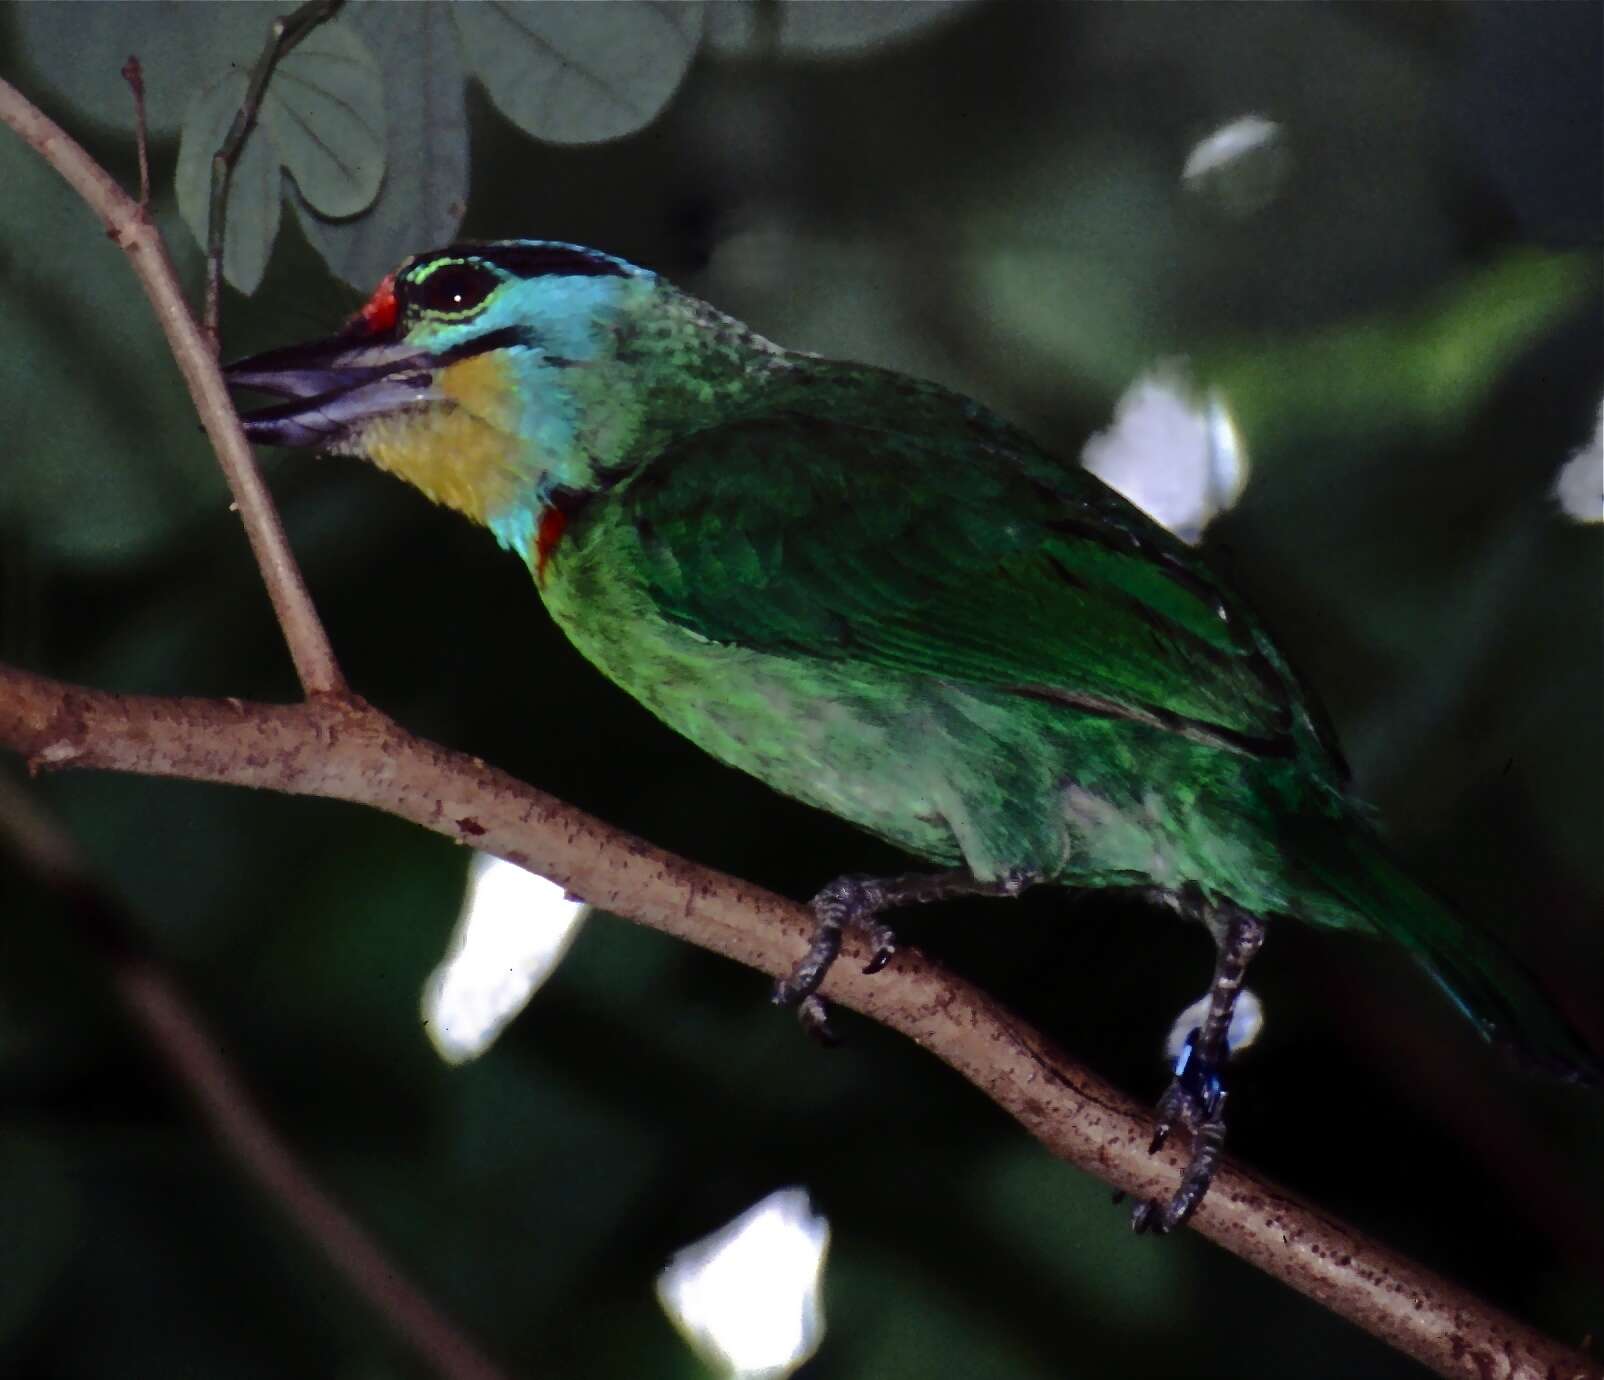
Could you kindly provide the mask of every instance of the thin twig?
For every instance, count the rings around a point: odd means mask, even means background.
[[[121,70],[121,74],[130,86],[135,110],[135,131],[140,177],[139,205],[142,211],[148,212],[150,201],[150,175],[148,149],[148,135],[145,104],[145,92],[141,65],[136,55],[130,55]]]
[[[323,696],[296,706],[118,695],[77,687],[0,665],[0,744],[22,755],[33,769],[94,768],[255,787],[366,804],[528,867],[605,909],[775,976],[786,974],[806,947],[813,923],[806,909],[739,880],[686,861],[595,819],[479,761],[415,737],[355,697]],[[1444,1376],[1475,1380],[1602,1380],[1598,1366],[1271,1183],[1228,1161],[1190,1226]],[[869,954],[849,938],[847,961],[835,964],[822,990],[826,996],[907,1035],[970,1080],[1054,1153],[1135,1197],[1164,1199],[1174,1187],[1182,1157],[1177,1150],[1150,1157],[1151,1114],[1054,1048],[975,988],[914,952],[901,950],[890,969],[870,978],[859,971]]]
[[[345,683],[297,567],[217,367],[215,352],[208,348],[186,304],[160,236],[152,220],[76,142],[6,81],[0,78],[0,118],[52,165],[104,222],[109,236],[126,252],[169,343],[208,436],[216,450],[304,690],[309,694],[342,692]]]
[[[431,1368],[451,1380],[508,1380],[505,1374],[424,1295],[366,1231],[315,1180],[256,1105],[174,977],[147,953],[121,903],[91,872],[69,835],[25,792],[0,773],[0,841],[59,896],[80,937],[95,949],[125,1010],[184,1087],[234,1161],[284,1211],[346,1281]]]
[[[220,346],[220,302],[227,205],[233,173],[247,138],[255,126],[266,87],[275,67],[314,29],[333,16],[343,0],[308,0],[291,13],[273,21],[267,42],[252,71],[244,98],[220,149],[213,155],[208,221],[207,266],[203,327],[215,357]]]

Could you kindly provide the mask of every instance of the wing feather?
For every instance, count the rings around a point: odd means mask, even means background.
[[[1290,674],[1254,619],[1191,551],[1080,468],[1056,466],[1038,452],[1014,456],[992,444],[981,447],[820,418],[773,414],[701,432],[635,475],[618,495],[639,545],[639,569],[661,615],[709,639],[779,655],[821,659],[1056,701],[1083,711],[1124,715],[1247,751],[1288,752],[1293,693]]]

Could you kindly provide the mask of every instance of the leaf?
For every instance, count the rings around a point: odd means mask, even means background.
[[[1036,178],[1000,184],[988,205],[976,207],[964,238],[965,286],[973,310],[985,312],[999,342],[1007,337],[1020,365],[1013,378],[1023,389],[1061,392],[1066,386],[1106,407],[1153,358],[1160,323],[1174,318],[1179,237],[1172,171],[1134,146],[1109,139],[1103,148],[1079,151],[1057,178]]]
[[[228,206],[224,262],[225,277],[246,295],[259,286],[277,234],[284,191],[278,165],[285,164],[306,199],[329,214],[353,215],[371,204],[381,184],[385,165],[383,100],[377,62],[350,26],[326,25],[312,33],[280,64],[268,88],[257,127],[247,139],[233,176]],[[238,66],[204,88],[192,102],[182,130],[176,180],[180,209],[198,243],[205,246],[209,217],[211,165],[244,98],[248,77]]]
[[[130,54],[138,56],[145,76],[147,127],[152,137],[170,137],[178,133],[194,93],[236,65],[248,65],[266,42],[272,22],[285,8],[283,4],[255,2],[200,6],[180,0],[153,0],[135,5],[122,0],[92,0],[88,3],[15,6],[13,13],[21,48],[42,77],[83,112],[120,130],[134,129],[134,104],[128,87],[118,74]]]
[[[224,272],[229,283],[248,296],[261,282],[279,226],[281,186],[276,154],[263,128],[257,127],[247,139],[233,174],[227,208],[224,251]],[[175,178],[180,213],[203,250],[208,238],[212,162],[243,100],[248,79],[242,70],[228,74],[196,94],[184,123]]]
[[[501,111],[531,135],[555,142],[580,143],[619,138],[643,127],[659,114],[679,84],[701,39],[702,6],[679,0],[612,0],[605,4],[540,4],[487,3],[456,5],[451,8],[469,65]]]
[[[449,9],[440,5],[396,5],[364,0],[343,12],[372,52],[382,80],[387,151],[385,177],[376,200],[366,214],[339,222],[318,215],[300,195],[293,201],[304,232],[335,274],[365,291],[410,253],[451,242],[461,225],[469,184],[469,136],[465,98],[466,73]]]
[[[1260,434],[1294,448],[1339,426],[1346,428],[1350,446],[1361,436],[1368,442],[1403,428],[1455,432],[1463,429],[1520,356],[1556,324],[1596,303],[1601,280],[1596,252],[1554,253],[1520,248],[1457,277],[1406,315],[1400,310],[1348,320],[1313,333],[1280,341],[1274,349],[1228,345],[1199,357],[1199,376],[1223,390],[1250,437]]]
[[[369,50],[348,24],[332,23],[313,30],[278,66],[267,88],[260,116],[279,158],[310,205],[327,216],[354,216],[371,205],[379,190],[385,167],[385,123],[383,91],[377,64]]]
[[[212,159],[227,133],[245,91],[247,78],[285,7],[275,3],[197,5],[160,0],[147,4],[42,5],[20,12],[27,50],[47,79],[94,116],[131,129],[134,103],[117,73],[130,52],[139,55],[144,66],[149,128],[153,134],[180,132],[177,190],[183,217],[201,246],[206,243]],[[377,64],[350,24],[337,20],[315,29],[282,61],[270,82],[259,119],[235,170],[229,202],[225,273],[229,282],[247,294],[259,284],[276,236],[284,191],[277,165],[285,164],[308,203],[330,216],[353,216],[374,202],[384,175],[384,96]]]

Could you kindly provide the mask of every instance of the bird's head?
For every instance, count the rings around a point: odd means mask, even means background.
[[[600,252],[546,240],[460,245],[412,257],[391,274],[339,334],[319,342],[276,349],[227,367],[229,383],[284,396],[288,401],[245,416],[246,436],[269,445],[312,447],[366,458],[489,527],[503,544],[528,555],[541,512],[564,494],[583,494],[638,466],[682,429],[695,430],[722,387],[773,348],[650,272]]]

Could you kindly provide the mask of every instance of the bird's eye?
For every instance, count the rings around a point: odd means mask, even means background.
[[[410,304],[431,314],[458,317],[470,315],[476,311],[499,283],[497,275],[483,265],[465,261],[441,263],[424,276],[412,278],[408,284]]]

